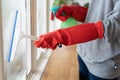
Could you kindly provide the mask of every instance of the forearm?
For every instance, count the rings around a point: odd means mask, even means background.
[[[103,25],[101,21],[100,21],[96,23],[91,23],[83,24],[75,26],[69,28],[61,29],[51,32],[48,33],[40,36],[40,39],[36,41],[34,41],[34,45],[37,47],[48,48],[50,48],[54,50],[57,46],[58,44],[69,45],[75,44],[82,43],[97,39],[98,38],[103,38],[104,29]]]
[[[103,38],[103,36],[104,30],[103,25],[101,21],[100,21],[96,23],[90,23],[79,25],[64,29],[57,30],[55,34],[60,35],[59,40],[61,41],[59,42],[65,45],[69,45],[81,43],[87,42],[98,38]]]

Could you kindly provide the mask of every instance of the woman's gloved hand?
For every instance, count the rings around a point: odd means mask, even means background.
[[[70,5],[72,6],[63,5],[62,7],[61,5],[61,9],[60,7],[56,13],[56,17],[62,21],[64,21],[68,18],[70,17],[76,19],[78,21],[84,22],[87,12],[88,9],[79,5]],[[63,16],[63,14],[64,14],[64,15]]]
[[[62,29],[57,30],[53,32],[50,32],[46,34],[40,36],[39,40],[34,41],[34,44],[38,49],[39,47],[44,48],[51,48],[53,51],[57,46],[58,44],[69,45],[80,43],[81,43],[93,40],[97,38],[103,38],[103,33],[104,33],[102,21],[100,21],[96,23],[91,23],[83,24],[68,28]]]
[[[59,43],[62,43],[62,39],[61,41],[62,37],[61,35],[63,35],[59,33],[59,30],[56,31],[47,33],[48,34],[44,34],[39,37],[39,40],[34,41],[34,45],[38,48],[40,47],[45,48],[51,48],[53,50],[56,48]]]

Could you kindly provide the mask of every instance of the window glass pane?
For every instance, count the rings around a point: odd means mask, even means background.
[[[28,41],[29,43],[31,42],[27,40],[29,39],[25,39],[25,38],[20,40],[18,44],[18,47],[17,47],[14,59],[12,62],[7,62],[8,57],[9,47],[11,39],[11,35],[14,22],[15,24],[15,19],[16,11],[17,9],[19,13],[20,11],[20,23],[19,21],[16,25],[16,27],[21,27],[21,29],[26,35],[26,33],[30,33],[30,28],[29,24],[27,27],[26,24],[30,21],[26,22],[27,19],[26,18],[27,16],[29,20],[29,18],[26,13],[29,12],[26,8],[27,8],[25,1],[26,0],[2,0],[2,11],[3,17],[2,15],[3,19],[3,35],[4,39],[3,37],[4,47],[4,56],[6,75],[7,80],[17,80],[18,77],[19,79],[20,80],[22,80],[22,77],[24,75],[30,71],[31,67],[31,58],[30,47],[30,43],[28,46]],[[13,43],[15,42],[14,40]],[[19,78],[20,76],[21,78]]]

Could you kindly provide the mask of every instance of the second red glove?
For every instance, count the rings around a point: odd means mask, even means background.
[[[70,17],[76,19],[78,21],[84,22],[84,20],[85,20],[88,9],[84,7],[78,5],[74,5],[68,6],[64,5],[59,9],[58,10],[56,13],[56,17],[62,21],[64,21],[68,18]],[[61,15],[64,13],[66,15]]]

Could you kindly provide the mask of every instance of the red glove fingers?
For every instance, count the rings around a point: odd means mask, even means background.
[[[69,7],[64,5],[65,6],[63,6],[57,11],[56,16],[56,17],[62,21],[64,21],[68,18],[69,18],[72,11],[73,10]],[[64,14],[66,15],[61,15]]]
[[[39,40],[34,41],[34,43],[36,46],[37,47],[41,47],[42,45],[42,48],[47,48],[47,44],[43,36],[43,39],[41,35],[39,39]]]
[[[51,33],[45,34],[40,36],[39,40],[34,41],[34,44],[37,48],[42,47],[42,48],[51,48],[53,51],[57,46],[59,44],[59,42],[61,42],[57,37],[59,37],[59,35],[58,36],[56,34],[55,32],[50,32]],[[57,37],[56,37],[57,36]]]

